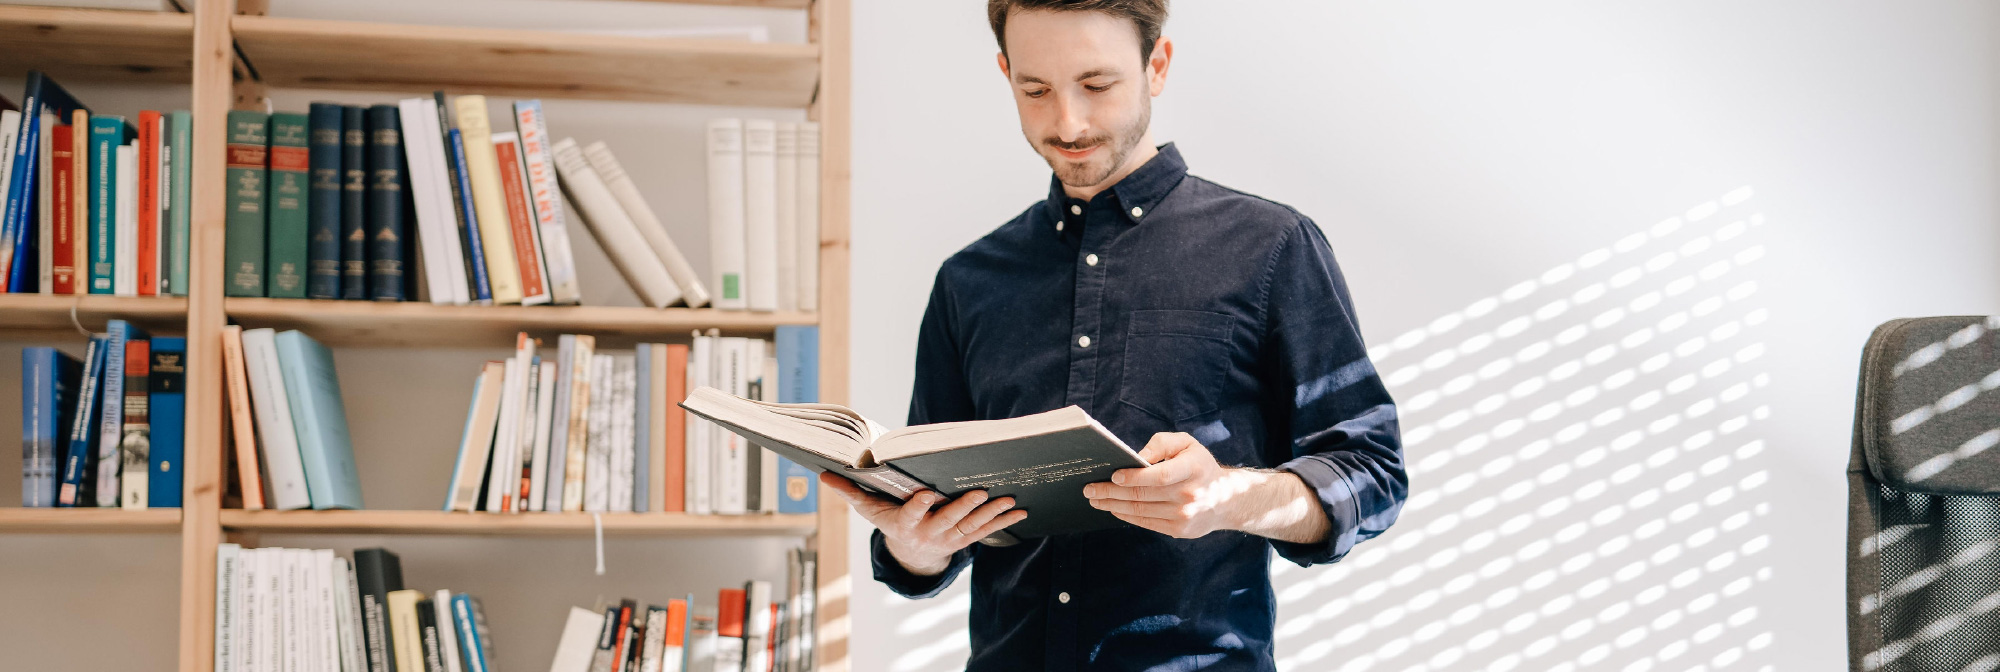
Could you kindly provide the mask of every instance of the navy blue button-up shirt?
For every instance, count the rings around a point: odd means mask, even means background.
[[[1366,354],[1347,289],[1320,228],[1292,208],[1192,177],[1171,142],[1146,164],[1088,202],[1069,198],[1054,179],[1047,199],[948,259],[938,273],[920,330],[910,424],[1009,418],[1077,404],[1136,450],[1156,432],[1188,431],[1224,465],[1281,469],[1296,474],[1315,494],[1332,530],[1322,543],[1294,544],[1231,531],[1180,540],[1134,526],[1034,539],[1012,547],[971,546],[959,552],[942,576],[914,577],[889,555],[878,530],[872,544],[874,577],[906,597],[934,596],[968,565],[972,568],[969,670],[1272,670],[1275,601],[1268,573],[1271,550],[1301,565],[1334,562],[1393,523],[1408,492],[1395,408]]]

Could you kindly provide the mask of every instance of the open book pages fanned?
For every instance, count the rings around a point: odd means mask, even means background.
[[[1028,517],[986,542],[993,543],[1112,527],[1123,524],[1108,513],[1091,507],[1081,492],[1086,483],[1108,481],[1113,470],[1147,466],[1139,456],[1079,407],[1071,406],[1016,418],[931,424],[888,430],[847,407],[827,403],[788,404],[750,400],[705,387],[694,390],[681,407],[816,471],[831,471],[870,489],[901,500],[927,488],[952,498],[971,490],[986,490],[991,498],[1012,497]]]

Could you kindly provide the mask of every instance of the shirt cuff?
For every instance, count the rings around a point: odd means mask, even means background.
[[[878,529],[871,534],[871,552],[873,575],[875,579],[902,596],[914,599],[921,599],[935,596],[949,586],[957,574],[971,563],[975,548],[970,546],[954,553],[947,568],[938,575],[920,576],[910,572],[887,550],[885,535]]]
[[[1279,468],[1294,474],[1313,492],[1329,524],[1325,540],[1311,543],[1298,543],[1274,539],[1269,542],[1281,556],[1303,567],[1334,562],[1343,557],[1354,546],[1359,520],[1358,504],[1345,474],[1327,461],[1313,456],[1303,456],[1283,464]]]

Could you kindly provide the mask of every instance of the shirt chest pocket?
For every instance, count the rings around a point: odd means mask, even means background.
[[[1124,377],[1119,401],[1170,423],[1178,423],[1218,410],[1224,397],[1222,386],[1229,366],[1231,320],[1228,315],[1204,311],[1174,310],[1142,310],[1131,313],[1123,353]]]

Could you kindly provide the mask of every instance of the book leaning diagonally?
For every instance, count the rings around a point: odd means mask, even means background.
[[[1114,470],[1147,466],[1144,460],[1085,412],[1075,406],[1009,419],[930,424],[888,431],[847,407],[827,403],[788,404],[748,400],[706,386],[693,392],[681,407],[815,471],[831,471],[867,488],[901,500],[926,489],[951,497],[980,488],[993,498],[1012,497],[1028,518],[985,540],[988,544],[1003,544],[1020,539],[1114,527],[1123,523],[1107,512],[1090,507],[1081,490],[1086,483],[1108,481]]]
[[[670,276],[682,291],[687,307],[698,308],[705,306],[710,298],[706,286],[701,282],[684,254],[667,234],[662,223],[608,147],[601,140],[584,147],[582,151],[594,170],[651,248]]]
[[[666,307],[682,299],[683,290],[670,275],[631,219],[584,157],[572,138],[565,138],[554,145],[553,150],[561,189],[577,207],[588,228],[642,302],[651,307]]]

